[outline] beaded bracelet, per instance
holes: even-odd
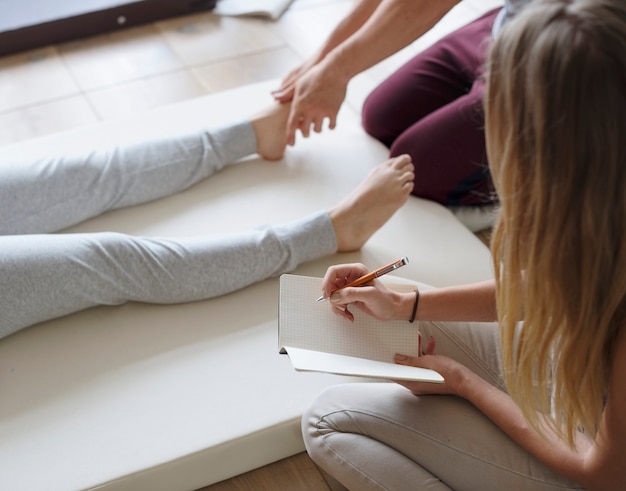
[[[415,319],[418,306],[420,293],[418,289],[416,289],[415,291],[416,297],[415,295],[415,300],[412,311],[411,317],[409,320],[410,323],[413,323]]]

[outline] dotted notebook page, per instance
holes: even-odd
[[[418,332],[417,323],[412,324],[407,321],[379,321],[354,307],[350,309],[356,319],[352,323],[333,314],[328,302],[316,302],[321,293],[321,278],[285,274],[280,277],[279,331],[279,350],[286,346],[393,363],[393,357],[396,352],[418,357]],[[384,280],[389,288],[402,292],[411,292],[415,290],[415,284],[403,283],[388,276]]]

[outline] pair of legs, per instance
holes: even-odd
[[[303,417],[302,428],[308,454],[322,469],[350,490],[442,490],[451,491],[500,490],[523,491],[582,489],[551,471],[516,444],[470,403],[454,396],[416,396],[403,387],[392,383],[357,383],[332,386],[321,393]],[[432,335],[437,339],[437,352],[460,361],[497,387],[504,390],[499,352],[499,329],[496,323],[437,323],[421,322],[419,327],[426,340]]]
[[[496,201],[489,174],[485,148],[483,103],[484,84],[482,76],[493,24],[499,8],[445,37],[412,59],[374,90],[365,103],[363,110],[363,124],[367,132],[389,147],[391,156],[409,154],[414,162],[416,178],[413,194],[451,207],[488,205]]]
[[[204,299],[224,294],[293,269],[300,263],[339,251],[357,250],[405,202],[412,188],[413,166],[407,156],[389,160],[373,170],[355,191],[331,209],[276,227],[260,227],[241,234],[187,238],[136,237],[117,233],[51,234],[106,211],[149,201],[181,191],[220,170],[227,164],[256,153],[269,160],[281,159],[286,145],[284,135],[289,106],[278,106],[252,119],[220,128],[91,152],[83,155],[51,157],[34,162],[0,162],[0,318],[0,338],[30,325],[98,305],[116,305],[131,301],[155,303],[177,303]]]

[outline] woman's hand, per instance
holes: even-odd
[[[415,395],[443,394],[452,395],[459,395],[458,388],[462,386],[465,374],[470,370],[464,366],[451,358],[441,355],[435,355],[436,342],[435,338],[431,337],[422,356],[416,357],[399,354],[395,355],[394,360],[397,364],[418,367],[427,369],[431,369],[439,373],[445,379],[443,384],[421,382],[402,380],[396,380],[395,382],[405,387]],[[420,346],[421,344],[421,334],[420,336]]]
[[[284,102],[292,101],[291,111],[287,125],[287,141],[289,145],[295,145],[295,132],[299,129],[305,139],[310,135],[311,129],[318,133],[322,131],[324,120],[329,119],[328,129],[335,129],[337,116],[346,94],[348,80],[344,80],[331,69],[327,67],[325,62],[311,65],[306,64],[291,72],[283,82],[280,89],[272,94],[277,101]]]
[[[324,297],[329,299],[332,309],[335,314],[353,322],[355,316],[347,309],[353,305],[375,318],[384,321],[388,320],[409,319],[415,297],[415,293],[399,293],[388,288],[378,280],[374,280],[361,286],[342,288],[347,284],[367,274],[369,270],[362,264],[355,263],[333,266],[328,269],[322,284],[322,292]]]
[[[329,298],[334,291],[363,276],[369,272],[365,265],[357,263],[334,265],[328,268],[326,273],[322,281],[322,293],[325,298]]]
[[[302,77],[314,66],[320,61],[319,56],[313,56],[289,72],[286,77],[282,80],[279,88],[272,91],[272,96],[277,102],[284,103],[292,101],[295,91],[295,87],[301,77]]]

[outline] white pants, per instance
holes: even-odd
[[[329,215],[322,211],[281,226],[256,228],[245,233],[180,239],[136,237],[118,233],[50,234],[109,210],[154,200],[180,191],[220,170],[225,165],[256,152],[256,137],[249,121],[221,128],[70,156],[55,156],[34,162],[0,162],[0,338],[33,324],[98,305],[116,305],[131,301],[155,303],[180,303],[218,296],[294,269],[301,263],[336,252],[336,239]]]
[[[517,445],[473,405],[458,397],[441,395],[415,396],[403,387],[392,383],[357,383],[332,386],[319,395],[301,421],[307,452],[321,468],[350,490],[382,490],[401,491],[408,490],[503,491],[583,489],[553,472]],[[432,334],[437,340],[437,352],[451,357],[466,365],[495,386],[503,389],[498,327],[495,323],[439,323],[421,322],[420,330],[427,340]]]

